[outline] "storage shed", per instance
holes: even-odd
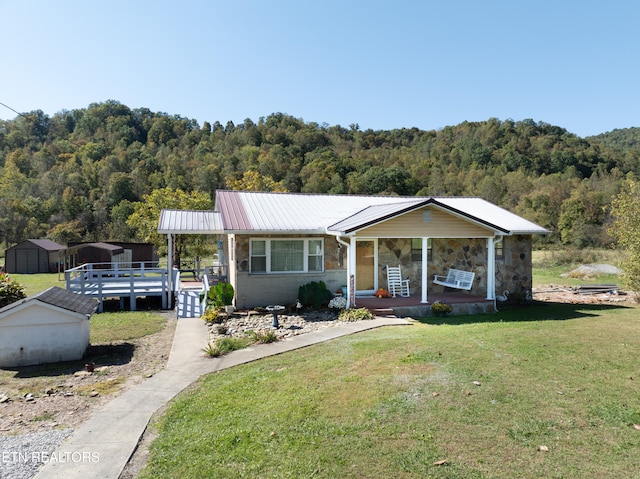
[[[5,253],[5,271],[9,273],[29,274],[34,273],[49,273],[56,272],[60,254],[65,247],[53,241],[46,239],[28,239],[4,251]]]
[[[73,263],[79,265],[89,263],[108,263],[125,261],[123,256],[124,249],[117,245],[104,242],[94,242],[92,243],[81,243],[69,245],[65,253],[69,256],[75,256]]]
[[[97,301],[89,297],[71,292],[58,287],[52,287],[42,292],[8,305],[0,310],[0,367],[5,368],[81,359],[90,343],[90,318],[98,306]]]
[[[64,253],[63,263],[67,269],[83,264],[90,263],[130,263],[134,267],[140,267],[142,262],[151,267],[151,262],[158,262],[158,256],[154,253],[152,244],[146,243],[110,242],[94,242],[92,243],[70,243]]]

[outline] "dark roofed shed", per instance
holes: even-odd
[[[28,239],[4,251],[5,253],[5,271],[9,273],[29,274],[34,273],[49,273],[56,272],[60,253],[65,247],[53,241],[46,239]]]

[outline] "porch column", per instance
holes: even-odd
[[[421,303],[428,304],[428,238],[423,236],[422,241],[422,268],[421,291]]]
[[[170,308],[172,304],[173,278],[173,237],[171,233],[167,233],[167,242],[168,246],[167,255],[167,282],[168,288],[166,293],[167,295],[167,303]]]
[[[351,237],[349,242],[348,259],[347,275],[348,279],[347,288],[347,303],[348,307],[356,307],[355,297],[356,285],[355,286],[356,263],[356,242],[354,237]]]
[[[495,270],[496,272],[495,263],[495,246],[494,237],[487,238],[487,291],[486,300],[495,300]]]

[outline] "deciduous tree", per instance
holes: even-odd
[[[637,294],[640,293],[640,183],[633,177],[624,182],[623,190],[612,202],[611,209],[614,219],[610,232],[624,250],[626,258],[622,266],[626,286]]]

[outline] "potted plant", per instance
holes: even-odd
[[[227,313],[231,314],[234,310],[233,304],[234,292],[233,286],[229,283],[224,282],[220,282],[210,287],[208,294],[208,298],[213,302],[215,306],[220,308],[224,307]]]
[[[444,316],[451,312],[452,312],[452,306],[446,303],[438,301],[437,301],[431,306],[431,310],[435,316]]]

